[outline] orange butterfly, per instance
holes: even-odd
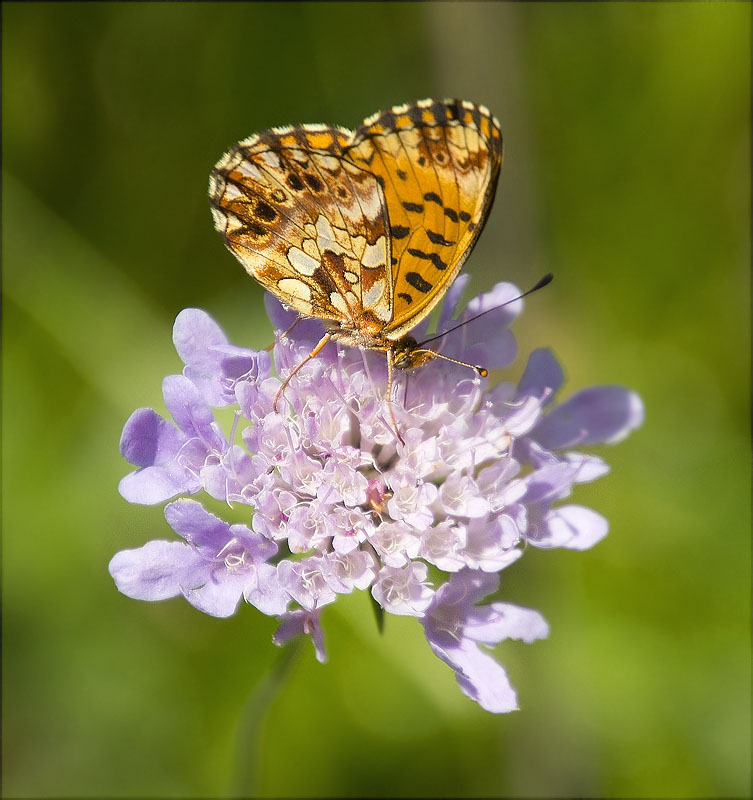
[[[419,345],[410,333],[441,300],[473,248],[491,209],[502,159],[502,139],[499,124],[486,108],[466,101],[429,99],[380,111],[365,120],[356,131],[322,125],[276,128],[254,135],[231,148],[211,171],[209,190],[215,226],[246,270],[285,305],[304,316],[321,319],[327,331],[307,358],[284,381],[277,398],[298,369],[333,339],[351,346],[386,352],[388,371],[387,397],[392,422],[397,430],[390,400],[394,369],[410,369],[443,355]],[[484,377],[485,369],[468,364]]]

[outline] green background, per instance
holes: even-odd
[[[2,9],[3,213],[3,791],[5,797],[172,796],[750,796],[750,68],[750,3],[692,3],[372,3],[356,4],[4,3]],[[114,552],[171,534],[159,509],[130,506],[117,493],[117,482],[129,469],[116,450],[122,425],[136,406],[162,406],[160,378],[181,368],[171,344],[171,324],[182,307],[203,306],[238,344],[262,348],[272,340],[260,289],[225,250],[211,223],[206,193],[209,169],[234,141],[273,125],[321,121],[352,126],[381,107],[430,96],[455,96],[487,104],[502,121],[506,150],[497,202],[468,267],[474,293],[505,279],[526,288],[551,269],[557,280],[532,299],[514,327],[522,350],[552,345],[568,372],[563,397],[585,386],[615,382],[637,389],[647,406],[645,426],[616,447],[593,448],[613,466],[609,476],[577,490],[574,498],[609,517],[611,534],[589,553],[531,551],[503,574],[503,599],[539,609],[552,625],[548,641],[504,644],[495,650],[518,690],[521,712],[490,716],[460,694],[450,670],[430,653],[416,620],[392,617],[380,638],[365,595],[342,597],[324,616],[330,663],[318,665],[308,642],[296,654],[271,645],[274,622],[246,605],[230,620],[210,619],[179,600],[147,605],[118,594],[106,569]],[[517,378],[522,360],[496,377]]]

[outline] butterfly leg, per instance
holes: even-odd
[[[394,355],[392,349],[386,350],[388,374],[386,392],[386,400],[393,429],[399,441],[405,446],[405,442],[400,433],[394,414],[394,408],[392,402],[392,393],[394,373]]]
[[[310,360],[316,356],[325,346],[331,338],[331,333],[326,333],[320,340],[315,347],[293,370],[287,377],[278,391],[273,402],[273,410],[277,414],[277,406],[279,401],[292,377]]]

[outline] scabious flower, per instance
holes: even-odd
[[[492,386],[464,367],[437,360],[397,379],[393,403],[402,441],[398,439],[385,404],[386,362],[383,354],[330,345],[299,369],[274,410],[281,381],[305,358],[322,334],[317,321],[301,320],[286,334],[296,317],[268,295],[266,308],[277,330],[273,352],[276,377],[269,354],[231,345],[218,325],[202,310],[186,309],[177,316],[173,339],[185,369],[163,381],[163,395],[172,423],[146,407],[134,412],[123,429],[120,451],[138,469],[123,478],[119,491],[128,502],[164,504],[167,522],[183,540],[149,542],[141,548],[117,553],[109,569],[120,591],[135,599],[158,600],[181,595],[199,610],[219,618],[234,614],[242,599],[280,621],[274,640],[280,646],[299,633],[311,636],[318,660],[326,660],[320,613],[341,594],[367,589],[384,612],[419,618],[431,649],[454,670],[461,690],[491,713],[517,709],[517,698],[503,669],[484,648],[510,637],[528,642],[547,636],[548,625],[538,612],[501,602],[482,603],[499,588],[499,573],[519,558],[526,547],[588,549],[607,534],[607,521],[595,511],[567,501],[575,484],[594,480],[609,470],[603,459],[573,448],[620,440],[643,421],[642,403],[634,392],[615,386],[587,389],[556,406],[555,397],[563,381],[562,371],[550,350],[534,350],[517,385],[505,382]],[[460,276],[448,292],[437,322],[439,331],[494,308],[437,343],[444,354],[491,368],[510,365],[517,349],[508,325],[523,308],[516,287],[502,282],[455,314],[467,276]],[[200,501],[201,492],[244,511],[244,523],[229,523],[206,510]],[[231,431],[222,431],[212,408],[233,408]],[[426,323],[414,333],[425,335]]]

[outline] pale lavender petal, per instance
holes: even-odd
[[[573,451],[564,454],[564,461],[575,468],[574,482],[579,483],[589,482],[603,476],[609,472],[609,467],[600,457]]]
[[[491,574],[469,569],[466,569],[454,575],[438,589],[433,600],[431,613],[427,618],[427,624],[437,616],[437,609],[442,609],[442,613],[445,617],[448,609],[454,609],[453,614],[459,614],[459,618],[464,618],[467,609],[472,607],[481,600],[498,589],[500,581],[499,574]]]
[[[462,551],[468,541],[465,527],[459,524],[454,524],[449,520],[445,520],[426,530],[420,540],[420,546],[419,555],[442,570],[448,572],[456,572],[464,568],[466,564]]]
[[[183,588],[183,594],[187,601],[200,611],[214,617],[225,618],[234,614],[243,595],[244,588],[251,578],[248,572],[234,574],[223,571],[216,575],[213,571],[208,573],[207,578],[200,586]]]
[[[222,383],[231,382],[249,373],[256,381],[269,377],[269,354],[231,345],[219,325],[205,312],[199,309],[184,309],[176,319],[173,331],[173,340],[178,353],[186,365],[184,374],[200,388],[202,394],[211,405],[224,405],[232,401],[232,391]]]
[[[199,391],[195,384],[183,375],[172,375],[166,377],[163,381],[162,387],[165,404],[179,427],[185,434],[213,441],[217,435],[212,433],[211,426],[214,421],[214,416],[212,410]]]
[[[350,593],[355,588],[363,590],[369,587],[374,579],[376,573],[374,568],[375,564],[374,558],[370,553],[360,550],[353,550],[348,553],[332,553],[325,555],[325,576],[330,587],[337,593]]]
[[[145,505],[156,505],[172,498],[181,493],[193,494],[201,489],[201,484],[199,480],[187,472],[176,467],[171,469],[155,466],[140,469],[123,477],[119,483],[118,490],[122,497],[129,502]]]
[[[277,565],[278,580],[280,584],[296,602],[309,612],[336,600],[336,594],[328,584],[324,576],[324,562],[322,558],[310,557],[296,562],[284,560]]]
[[[468,640],[463,640],[450,649],[434,643],[430,638],[429,643],[434,653],[454,670],[458,684],[464,694],[476,702],[483,708],[492,713],[506,713],[518,709],[517,696],[502,666],[489,655],[481,650],[478,645]]]
[[[523,308],[523,301],[518,299],[521,293],[516,285],[506,282],[499,282],[490,290],[470,300],[460,319],[465,320],[470,319],[484,312],[490,312],[483,315],[483,327],[478,330],[491,335],[508,326],[521,312]]]
[[[534,350],[530,355],[528,362],[518,387],[518,397],[529,395],[541,400],[545,405],[551,401],[564,382],[564,376],[561,366],[549,348],[542,348]]]
[[[529,641],[546,636],[548,629],[544,620],[536,612],[507,604],[495,603],[490,606],[475,606],[477,602],[497,589],[499,581],[498,575],[486,575],[470,570],[463,570],[455,575],[438,590],[430,607],[422,621],[428,641],[433,651],[455,671],[457,680],[463,692],[489,711],[496,713],[505,713],[517,708],[517,698],[504,670],[492,657],[479,647],[478,642],[493,644],[509,637]]]
[[[377,527],[373,534],[369,536],[369,541],[377,551],[383,563],[387,566],[402,567],[411,559],[418,555],[421,540],[420,533],[406,523],[401,522],[384,522]]]
[[[437,331],[441,332],[452,326],[451,320],[455,315],[458,309],[458,305],[460,298],[470,279],[469,273],[461,273],[452,283],[446,293],[442,303],[440,316],[437,325]]]
[[[185,580],[196,574],[196,570],[201,567],[201,560],[190,548],[181,542],[171,542],[160,540],[152,540],[140,548],[119,551],[109,562],[109,571],[114,580],[119,591],[134,599],[153,601],[164,600],[181,594]]]
[[[578,465],[562,462],[553,462],[538,469],[524,478],[527,488],[524,501],[529,504],[549,502],[568,495],[578,471]]]
[[[247,602],[254,606],[263,613],[269,615],[284,614],[291,599],[289,595],[280,584],[276,567],[272,565],[263,563],[256,566],[256,579],[244,589],[244,596]]]
[[[270,355],[263,351],[254,351],[229,345],[216,345],[207,353],[207,358],[213,357],[215,362],[211,371],[203,372],[191,366],[186,366],[182,373],[195,384],[208,404],[217,407],[236,403],[236,394],[240,385],[247,384],[258,392],[258,385],[270,376]]]
[[[217,345],[228,345],[228,340],[220,327],[203,309],[189,308],[180,312],[176,318],[173,328],[173,342],[178,354],[186,365],[191,367],[203,374],[208,374],[216,368],[217,359],[211,348]]]
[[[519,546],[523,538],[514,521],[508,514],[500,514],[495,517],[484,520],[472,519],[467,528],[467,540],[465,546],[459,551],[468,567],[486,572],[497,572],[505,568],[522,556]]]
[[[385,610],[396,615],[421,616],[430,605],[434,593],[429,587],[427,581],[428,570],[425,564],[418,562],[413,562],[403,568],[383,567],[379,573],[372,587],[372,595]]]
[[[527,396],[515,403],[507,404],[505,408],[499,409],[500,416],[509,435],[513,437],[520,437],[530,432],[540,420],[542,411],[542,405],[539,399],[531,396]]]
[[[294,637],[302,634],[311,636],[314,645],[317,660],[321,663],[326,662],[323,634],[319,620],[319,611],[294,610],[283,615],[273,639],[274,644],[281,646],[285,644]]]
[[[643,405],[637,393],[618,386],[607,386],[588,389],[578,393],[565,403],[552,410],[536,427],[531,436],[549,450],[600,443],[615,443],[623,439],[633,430],[642,424],[644,417]]]
[[[474,608],[469,611],[463,630],[466,637],[475,641],[491,645],[496,644],[508,638],[529,642],[548,637],[549,627],[542,615],[534,610],[507,603],[496,602],[489,605]]]
[[[120,441],[120,453],[132,464],[143,467],[165,463],[174,458],[185,440],[181,432],[150,408],[140,408],[133,412],[125,424]]]
[[[601,515],[586,507],[571,504],[554,508],[547,513],[544,519],[542,537],[545,542],[549,539],[568,549],[579,550],[589,549],[606,536],[608,531],[608,521]]]
[[[164,511],[166,519],[172,528],[189,543],[201,550],[205,550],[213,555],[220,552],[231,537],[229,524],[204,509],[201,503],[187,499],[180,499],[166,506]]]

